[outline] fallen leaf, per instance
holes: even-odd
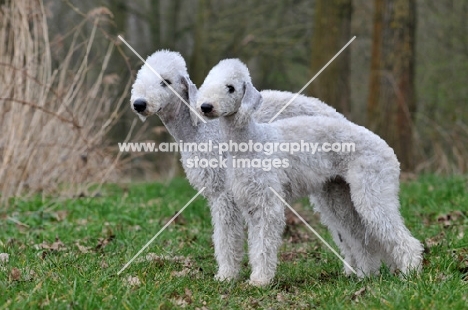
[[[47,251],[42,251],[40,254],[41,259],[44,260],[45,259],[47,255]]]
[[[83,246],[79,244],[81,243],[77,242],[75,244],[78,248],[79,251],[84,254],[92,252],[91,251],[91,247]]]
[[[449,277],[449,276],[442,273],[438,273],[436,277],[436,279],[440,281],[441,282],[442,282],[446,281]]]
[[[143,260],[138,260],[138,262],[149,261],[158,262],[167,261],[181,263],[188,266],[192,265],[193,263],[190,257],[180,256],[170,256],[158,255],[155,253],[148,253]]]
[[[185,288],[185,294],[186,296],[191,298],[192,296],[193,295],[191,290],[187,288]]]
[[[439,215],[437,219],[438,222],[443,224],[444,227],[447,227],[453,225],[455,221],[456,222],[464,218],[465,217],[463,213],[457,209],[446,214]]]
[[[68,211],[64,210],[60,210],[58,211],[53,214],[55,218],[58,222],[63,221],[68,215]]]
[[[249,297],[248,301],[249,301],[250,306],[254,307],[255,308],[259,306],[260,302],[260,300],[258,299],[252,298],[254,297]]]
[[[30,268],[29,272],[25,272],[24,279],[25,281],[29,281],[33,280],[36,275],[35,271],[31,269]]]
[[[102,249],[106,246],[112,241],[115,239],[115,235],[109,235],[108,237],[104,238],[100,238],[98,239],[98,243],[96,247],[94,248],[97,250]]]
[[[277,293],[277,294],[276,298],[278,302],[285,302],[285,298],[284,297],[281,293]]]
[[[445,241],[445,234],[443,231],[438,234],[432,237],[425,239],[425,242],[428,248],[441,244],[444,239]]]
[[[173,297],[171,300],[175,305],[181,307],[179,308],[184,308],[193,303],[192,295],[192,291],[190,289],[186,288],[185,287],[184,294],[182,295],[177,294],[179,293],[174,292]]]
[[[135,261],[140,263],[145,261],[152,262],[157,262],[161,261],[163,256],[160,256],[155,253],[149,253],[142,259],[138,259]]]
[[[126,279],[126,284],[130,286],[139,286],[141,283],[138,277],[136,277],[128,276]]]
[[[453,253],[455,261],[457,261],[457,268],[461,274],[466,274],[464,278],[465,282],[468,278],[468,248],[463,248],[459,250],[454,250]]]
[[[188,275],[189,275],[189,274],[191,270],[187,268],[182,269],[184,270],[178,271],[173,271],[171,272],[171,276],[176,277],[184,277]]]
[[[100,267],[103,269],[105,269],[109,267],[108,263],[103,260],[102,262],[101,260]]]
[[[188,304],[185,300],[184,298],[180,297],[176,299],[175,298],[174,303],[175,305],[181,307],[179,308],[184,308],[188,306]]]
[[[44,241],[40,244],[35,245],[34,247],[37,249],[43,249],[55,251],[62,251],[66,250],[65,244],[57,237],[56,236],[55,242],[54,242],[51,244],[49,244]]]
[[[184,214],[179,214],[173,221],[171,224],[184,225],[186,224],[186,220],[184,216],[182,215]],[[176,215],[178,211],[175,211],[173,216],[169,219],[166,219],[168,220],[164,222],[166,222],[169,221],[172,217]]]
[[[63,248],[65,248],[65,246],[63,242],[61,242],[61,240],[57,237],[55,241],[50,247],[51,250],[55,250],[57,251]]]
[[[290,226],[298,225],[302,223],[302,222],[288,207],[285,212],[286,224]],[[296,205],[293,207],[297,208]]]
[[[364,287],[360,289],[354,293],[351,299],[355,301],[358,301],[358,297],[364,294],[366,290],[366,288]]]
[[[14,269],[13,267],[10,273],[10,281],[16,281],[20,280],[21,276],[21,272],[18,268],[14,267]]]
[[[75,222],[79,225],[82,226],[86,226],[88,224],[88,220],[86,219],[79,219]]]
[[[3,264],[8,263],[9,259],[9,254],[7,253],[0,253],[0,264]]]
[[[285,252],[280,254],[281,260],[282,261],[291,261],[295,260],[298,256],[297,253],[293,252]]]
[[[7,246],[15,246],[22,247],[24,246],[22,242],[20,240],[13,238],[9,238],[6,243]]]
[[[202,306],[201,310],[208,310],[208,308],[206,308],[207,302],[206,301],[202,301],[203,308]]]
[[[300,231],[294,231],[291,229],[288,233],[288,228],[286,228],[286,232],[285,233],[290,235],[288,239],[287,240],[288,243],[296,244],[297,243],[301,243],[309,241],[310,238],[308,234],[299,232]],[[286,226],[289,227],[291,226]]]
[[[194,267],[194,263],[190,257],[179,256],[175,256],[171,257],[171,256],[158,255],[154,253],[148,253],[145,257],[135,260],[139,263],[144,262],[151,262],[156,263],[162,266],[168,262],[182,264],[182,270],[176,271],[172,271],[171,274],[174,277],[182,277],[190,275],[195,275],[199,273],[200,269]]]

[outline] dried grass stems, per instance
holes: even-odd
[[[100,20],[105,20],[109,12],[102,8],[98,11],[94,10],[64,38],[70,42],[64,53],[65,57],[55,64],[52,56],[53,44],[50,40],[45,10],[42,1],[11,1],[6,2],[0,9],[0,108],[0,206],[8,204],[9,198],[16,196],[27,196],[33,193],[41,193],[45,195],[53,195],[59,192],[65,195],[85,191],[89,184],[103,183],[115,176],[119,158],[112,154],[112,146],[106,146],[105,135],[119,117],[119,108],[123,102],[131,84],[129,80],[124,87],[118,87],[118,76],[105,74],[112,53],[116,45],[99,25]],[[106,38],[108,46],[101,56],[94,52],[97,44],[97,33]],[[88,37],[83,35],[91,23],[92,27]]]

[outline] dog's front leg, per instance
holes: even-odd
[[[285,226],[284,209],[282,202],[267,188],[264,192],[262,197],[255,199],[249,201],[249,206],[244,214],[248,225],[248,236],[249,258],[252,269],[249,284],[256,286],[261,286],[268,285],[274,277],[278,261],[278,253],[282,240],[282,234]]]
[[[213,239],[215,251],[215,255],[218,265],[218,271],[214,278],[221,281],[228,280],[234,280],[238,276],[244,252],[243,245],[245,237],[243,229],[243,220],[242,213],[234,202],[233,198],[231,194],[223,194],[210,202],[212,219],[214,230]]]

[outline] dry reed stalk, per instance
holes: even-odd
[[[90,52],[95,43],[99,17],[95,12],[88,19],[94,22],[91,34],[84,42],[79,42],[80,32],[87,25],[83,22],[75,28],[73,39],[64,58],[56,69],[53,65],[46,17],[42,0],[25,1],[21,0],[11,0],[2,6],[0,12],[0,104],[0,205],[7,205],[10,197],[26,196],[33,193],[39,193],[50,196],[59,192],[66,195],[82,191],[91,183],[100,183],[115,177],[116,157],[111,155],[104,142],[105,135],[119,117],[118,110],[129,90],[130,80],[123,89],[118,90],[112,85],[116,80],[104,75],[115,44],[110,41],[105,55],[100,62],[90,63]]]

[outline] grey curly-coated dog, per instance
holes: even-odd
[[[301,197],[310,196],[321,216],[323,223],[329,227],[347,263],[357,270],[358,276],[377,274],[383,261],[393,270],[398,269],[404,273],[421,267],[423,249],[421,243],[413,237],[405,225],[399,211],[399,163],[394,152],[385,141],[370,131],[343,118],[318,115],[287,118],[269,124],[260,122],[252,116],[268,102],[261,104],[263,95],[253,87],[247,67],[236,58],[222,61],[210,71],[198,93],[197,109],[208,118],[218,118],[223,140],[246,144],[250,140],[259,143],[286,143],[306,141],[320,144],[331,143],[355,143],[355,152],[298,152],[294,153],[278,151],[271,155],[260,152],[243,152],[239,150],[229,151],[228,179],[238,210],[234,211],[242,214],[248,225],[249,258],[252,269],[250,283],[256,285],[266,285],[273,279],[277,265],[277,254],[285,224],[283,204],[270,188],[290,202]],[[240,159],[250,161],[269,158],[273,156],[283,162],[287,159],[289,166],[268,170],[247,166],[241,167],[233,165]],[[237,231],[236,237],[241,237],[242,224],[231,219],[228,225],[231,231]]]

